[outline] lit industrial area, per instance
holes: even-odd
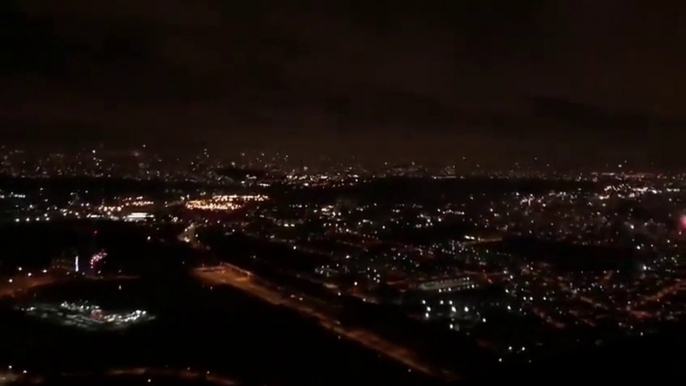
[[[155,316],[149,315],[145,310],[139,310],[120,312],[107,311],[100,308],[98,305],[85,302],[79,303],[62,302],[58,304],[35,303],[20,309],[32,317],[43,319],[53,323],[89,330],[120,330],[128,328],[135,324],[147,322],[153,320]]]

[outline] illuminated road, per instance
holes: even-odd
[[[281,293],[262,279],[249,272],[234,266],[224,264],[218,267],[208,268],[199,268],[194,271],[194,275],[206,284],[213,285],[225,284],[246,292],[263,300],[275,305],[286,306],[307,316],[316,318],[320,325],[339,335],[355,341],[370,349],[376,351],[402,363],[412,369],[446,380],[455,380],[460,378],[449,371],[438,369],[433,366],[423,362],[421,358],[415,352],[381,337],[370,331],[357,327],[342,326],[333,318],[323,311],[323,307],[316,306],[317,300],[301,295],[286,295]]]
[[[642,311],[637,309],[649,303],[660,302],[664,297],[676,295],[686,288],[686,283],[678,281],[677,282],[662,289],[652,295],[643,296],[641,299],[625,307],[624,310],[634,317],[640,319],[650,318],[655,317],[656,313]],[[596,301],[588,296],[578,295],[568,286],[564,283],[560,283],[559,288],[570,295],[575,299],[606,311],[611,311],[612,309],[606,305]],[[586,324],[595,327],[595,322],[579,317],[578,313],[570,313]],[[607,274],[604,280],[608,280],[610,276]],[[617,310],[621,310],[621,308],[617,308]]]
[[[148,378],[148,382],[152,382],[152,378],[159,377],[171,377],[187,381],[203,381],[210,384],[225,386],[230,386],[239,385],[236,381],[208,371],[200,371],[189,368],[181,369],[167,368],[139,367],[137,368],[126,368],[112,369],[102,372],[71,372],[59,374],[61,378],[106,377],[135,377]],[[14,372],[10,370],[4,372],[0,372],[0,385],[18,382],[29,384],[40,384],[44,382],[44,378],[39,375],[31,374],[24,372]]]
[[[663,297],[675,295],[686,289],[686,282],[677,281],[677,282],[673,284],[662,289],[656,293],[652,295],[643,297],[634,307],[639,307],[652,302],[660,302]]]
[[[191,381],[203,380],[212,384],[228,386],[237,385],[238,383],[228,378],[206,371],[197,371],[190,368],[183,369],[161,368],[155,368],[141,367],[139,368],[131,368],[113,369],[109,370],[104,373],[64,373],[61,377],[80,377],[99,376],[101,375],[114,377],[119,376],[159,377],[171,377]]]
[[[0,385],[12,384],[21,380],[21,376],[20,375],[10,371],[0,371]]]
[[[565,324],[558,321],[554,319],[548,315],[540,309],[536,307],[533,307],[532,310],[533,313],[547,323],[553,327],[557,329],[562,329],[566,327]]]
[[[461,244],[466,247],[467,246],[471,246],[485,244],[494,243],[499,242],[503,240],[502,237],[492,237],[490,238],[482,238],[474,240],[462,242]]]
[[[651,316],[651,313],[646,312],[637,310],[636,309],[650,303],[657,303],[661,301],[664,297],[670,296],[674,296],[682,292],[686,287],[686,283],[684,282],[678,281],[673,284],[662,289],[656,293],[649,296],[645,296],[637,302],[631,306],[627,307],[627,311],[633,315],[638,318],[646,318]]]
[[[30,276],[20,275],[5,279],[0,284],[0,298],[5,297],[13,297],[18,296],[33,288],[44,286],[64,281],[71,280],[67,277],[55,277],[49,273]],[[137,276],[121,275],[115,275],[117,276],[95,277],[80,277],[80,279],[112,281],[119,280],[128,280],[137,279]]]
[[[0,286],[0,298],[8,296],[13,297],[32,288],[51,284],[56,282],[56,278],[49,274],[41,274],[43,275],[29,277],[25,275],[17,276],[6,279]]]

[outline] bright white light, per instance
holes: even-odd
[[[142,212],[134,212],[127,216],[127,219],[134,220],[141,220],[145,219],[149,217],[148,213]]]

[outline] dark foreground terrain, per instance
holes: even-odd
[[[157,317],[153,321],[133,326],[124,332],[93,332],[60,325],[46,320],[34,319],[11,308],[12,303],[3,304],[0,357],[3,363],[54,379],[67,372],[105,372],[115,368],[149,367],[191,368],[220,373],[242,384],[278,384],[293,385],[312,382],[335,385],[362,384],[432,384],[429,380],[356,345],[338,337],[287,310],[269,306],[228,288],[204,288],[183,277],[120,283],[71,283],[65,286],[41,288],[28,297],[42,301],[87,300],[115,308],[128,304],[138,309],[145,308]],[[122,290],[115,289],[122,283]]]

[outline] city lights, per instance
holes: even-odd
[[[216,195],[209,198],[203,199],[190,200],[185,203],[186,208],[190,210],[219,211],[233,211],[241,208],[248,203],[266,201],[269,197],[261,195]]]

